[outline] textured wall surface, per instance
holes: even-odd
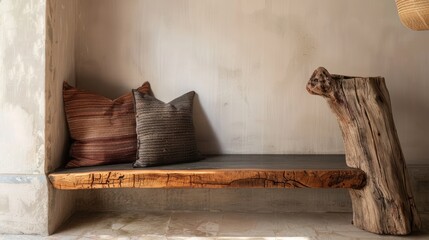
[[[47,15],[46,24],[47,28],[46,43],[46,137],[45,146],[46,144],[46,159],[45,168],[48,173],[61,166],[64,162],[68,148],[68,133],[63,106],[62,91],[63,81],[66,81],[73,85],[75,81],[75,57],[76,1],[64,0],[47,0]],[[76,192],[70,191],[59,191],[49,187],[49,223],[48,230],[51,233],[61,225],[74,211]]]
[[[199,94],[196,106],[196,123],[200,148],[206,153],[343,153],[341,135],[335,119],[322,99],[308,95],[304,88],[306,82],[315,68],[321,65],[333,73],[366,76],[385,76],[390,91],[399,135],[408,163],[428,163],[427,133],[429,125],[425,123],[429,117],[429,97],[427,93],[429,69],[429,32],[414,32],[407,29],[401,24],[397,14],[394,1],[380,1],[304,0],[300,1],[284,0],[220,0],[216,1],[200,0],[155,1],[149,0],[78,0],[79,7],[76,74],[78,86],[116,97],[147,80],[151,82],[157,97],[167,102],[187,91],[194,90]]]
[[[75,43],[76,1],[60,0],[47,0],[47,18],[46,23],[47,27],[46,46],[46,142],[46,171],[50,172],[61,166],[64,162],[66,155],[64,149],[68,149],[68,132],[63,105],[63,97],[62,93],[63,83],[65,81],[74,86],[75,82]]]
[[[44,1],[33,0],[29,1],[21,0],[16,1],[10,0],[2,0],[0,4],[0,112],[0,166],[0,173],[44,174],[44,128],[45,120],[44,116],[45,104],[44,100],[45,74],[45,27],[44,23],[45,7]]]
[[[77,202],[77,210],[80,211],[190,211],[217,211],[221,212],[225,211],[240,212],[352,212],[350,199],[346,190],[342,189],[337,190],[333,189],[167,189],[129,189],[107,190],[102,189],[100,190],[93,190],[81,195]]]
[[[44,0],[1,0],[0,5],[0,233],[5,232],[11,233],[46,234],[48,222],[48,188],[44,170],[45,164],[45,64],[45,17],[46,5]]]

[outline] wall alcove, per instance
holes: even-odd
[[[68,146],[67,130],[62,107],[62,81],[67,81],[76,86],[114,98],[149,80],[158,99],[168,101],[190,90],[198,92],[195,110],[195,122],[199,147],[205,154],[343,154],[343,143],[337,123],[326,105],[306,92],[305,85],[313,69],[322,64],[334,72],[364,76],[385,76],[391,95],[396,124],[408,164],[427,164],[425,140],[429,127],[425,122],[429,117],[427,93],[429,69],[427,68],[429,45],[429,33],[412,33],[402,26],[396,13],[394,2],[368,0],[352,2],[333,0],[326,1],[242,0],[209,1],[187,0],[170,1],[166,0],[47,0],[46,91],[46,172],[51,172],[63,164]],[[171,210],[224,211],[312,211],[348,212],[352,210],[346,190],[226,189],[195,189],[191,190],[171,189],[128,189],[80,191],[61,191],[49,189],[50,208],[49,215],[50,232],[54,230],[75,211]],[[416,200],[429,202],[428,197]]]

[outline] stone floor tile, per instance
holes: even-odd
[[[0,240],[40,240],[44,238],[45,237],[40,236],[26,235],[1,235],[0,233]]]
[[[145,213],[141,212],[135,213],[118,213],[112,212],[110,213],[83,213],[73,216],[69,224],[67,224],[55,234],[52,237],[63,235],[88,237],[93,238],[108,239],[111,237],[125,239],[128,237],[137,237],[150,234],[166,235],[166,233],[171,213]]]
[[[25,235],[0,235],[0,240],[75,240],[80,239],[84,240],[103,239],[142,240],[344,240],[380,240],[393,240],[414,239],[418,240],[429,239],[429,214],[421,214],[424,227],[423,231],[405,237],[376,235],[356,228],[351,225],[351,213],[284,213],[279,214],[263,213],[236,213],[202,212],[155,212],[151,213],[139,212],[109,212],[107,213],[79,213],[73,216],[70,221],[55,234],[49,237]]]
[[[141,214],[140,213],[141,217],[137,217],[132,221],[126,224],[119,229],[124,231],[133,236],[137,235],[158,235],[158,236],[167,234],[168,226],[171,217],[171,213],[151,213],[149,214]]]
[[[274,238],[276,230],[275,215],[276,214],[268,213],[224,213],[223,216],[219,232],[219,237],[269,237]]]
[[[177,237],[167,237],[167,240],[217,240],[217,238],[213,237],[179,237],[175,236]]]
[[[217,240],[277,240],[276,237],[218,237]]]
[[[149,235],[151,234],[143,236],[137,237],[135,238],[138,240],[168,240],[166,236],[164,235]]]
[[[325,228],[328,232],[331,231],[363,231],[352,224],[352,221],[353,217],[352,213],[326,213],[324,214],[320,214],[318,215],[322,221],[324,225],[325,226],[321,229],[316,229],[323,232]]]
[[[222,213],[202,212],[177,212],[172,214],[167,233],[167,237],[171,238],[174,237],[216,237],[219,231],[219,226],[222,219]]]
[[[377,235],[373,235],[369,236],[364,234],[362,235],[358,232],[320,232],[322,233],[318,233],[317,238],[316,236],[315,240],[376,240],[380,239]]]
[[[276,237],[276,240],[317,240],[317,238],[315,237],[302,237],[296,236],[294,237]]]
[[[283,237],[292,237],[296,238],[303,237],[310,237],[312,238],[317,237],[317,231],[328,231],[323,214],[317,213],[298,213],[282,214],[276,214],[276,235],[278,238]]]
[[[276,232],[276,236],[277,238],[281,238],[290,239],[288,238],[294,239],[298,239],[304,237],[312,239],[318,236],[317,232],[313,227],[309,226],[295,227],[297,226],[284,226],[284,228],[283,229]],[[308,239],[303,239],[306,240]]]
[[[71,217],[69,221],[54,234],[53,233],[52,237],[63,236],[82,236],[87,233],[93,230],[107,229],[111,229],[110,224],[111,226],[110,219],[115,216],[110,213],[77,213]],[[119,217],[115,222],[120,221]]]

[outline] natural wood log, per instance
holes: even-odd
[[[329,105],[337,117],[343,135],[346,155],[346,162],[348,166],[361,169],[367,174],[367,184],[362,190],[350,190],[353,206],[353,222],[355,226],[371,232],[381,234],[404,235],[408,234],[414,229],[420,229],[421,223],[416,208],[409,181],[405,162],[394,123],[389,94],[383,77],[362,78],[330,74],[325,68],[320,67],[314,71],[307,85],[307,89],[309,93],[322,96],[328,101]]]
[[[301,161],[302,157],[260,156],[216,156],[199,162],[158,167],[134,169],[129,165],[117,165],[72,169],[49,174],[49,178],[54,188],[66,190],[79,189],[120,188],[353,188],[358,189],[364,187],[366,180],[366,174],[361,170],[345,167],[344,159],[334,156],[330,159],[325,157],[307,156],[314,161]],[[314,166],[310,167],[312,162]]]

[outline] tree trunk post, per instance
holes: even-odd
[[[411,231],[420,229],[421,223],[415,204],[404,159],[393,118],[389,94],[383,77],[371,77],[367,78],[346,76],[330,74],[325,68],[320,67],[314,71],[307,85],[307,90],[310,94],[319,95],[325,98],[337,118],[343,135],[346,157],[346,162],[349,167],[358,168],[364,171],[367,175],[367,185],[360,190],[350,189],[349,191],[353,206],[353,224],[357,227],[367,231],[379,234],[404,235],[411,233]]]

